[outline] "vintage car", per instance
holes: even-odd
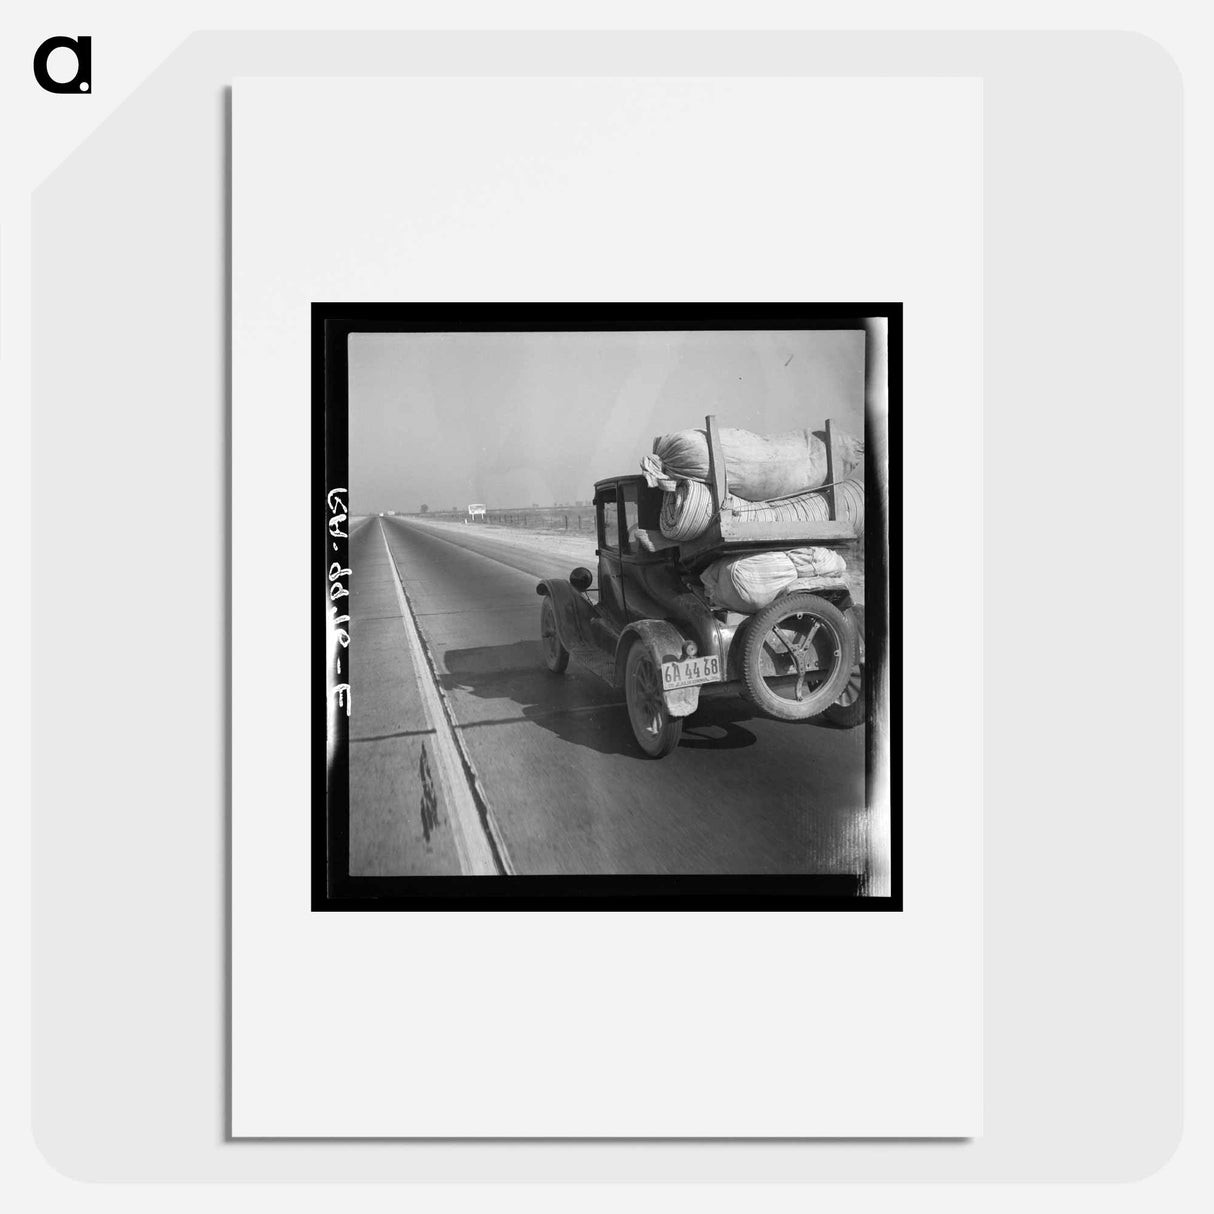
[[[580,566],[566,579],[546,579],[536,589],[542,598],[540,628],[546,666],[554,673],[564,673],[571,658],[623,692],[633,732],[644,755],[656,758],[669,754],[679,744],[684,720],[698,708],[702,691],[740,693],[761,711],[780,720],[795,721],[821,716],[846,728],[860,724],[865,718],[863,607],[853,604],[845,577],[804,578],[756,614],[742,614],[719,609],[711,604],[698,574],[721,555],[748,554],[801,543],[838,544],[856,537],[846,522],[732,526],[728,510],[717,509],[710,531],[691,543],[672,543],[660,534],[661,488],[651,488],[642,475],[605,478],[595,484],[598,576]],[[725,502],[725,482],[714,418],[708,418],[709,450],[714,463],[714,503]]]

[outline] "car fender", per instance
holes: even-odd
[[[854,604],[849,610],[848,614],[852,616],[856,632],[856,653],[858,663],[863,666],[865,662],[865,641],[866,643],[864,604]]]
[[[594,606],[584,594],[574,588],[567,580],[556,578],[544,580],[537,585],[536,594],[542,597],[549,597],[552,601],[558,635],[563,645],[568,649],[577,643],[583,643],[590,639],[589,624],[595,612]]]
[[[616,686],[623,685],[628,650],[634,642],[645,645],[656,664],[681,658],[687,638],[675,625],[663,620],[640,620],[630,624],[622,631],[616,648],[614,665]],[[672,717],[686,717],[698,708],[700,686],[663,691],[667,709]]]

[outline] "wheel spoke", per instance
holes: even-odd
[[[778,638],[790,655],[796,658],[796,652],[781,632],[778,627],[772,629],[772,635]]]
[[[772,635],[776,636],[791,655],[803,654],[811,648],[815,637],[822,626],[822,621],[814,619],[804,638],[797,638],[795,647],[788,640],[778,626],[772,629]],[[794,635],[796,637],[796,629],[792,629]]]
[[[781,643],[787,651],[787,660],[791,661],[792,669],[782,673],[777,670],[776,677],[787,677],[795,674],[795,682],[792,689],[793,698],[798,702],[804,701],[808,685],[808,676],[816,671],[810,671],[807,667],[807,659],[812,651],[809,647],[814,636],[821,627],[821,621],[814,620],[805,638],[794,647],[778,627],[772,629],[772,633]]]
[[[657,674],[651,661],[643,660],[636,665],[632,677],[632,687],[635,710],[630,706],[637,729],[646,733],[656,739],[661,734],[664,703],[657,679]]]

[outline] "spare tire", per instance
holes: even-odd
[[[846,686],[855,662],[854,633],[840,610],[824,598],[806,591],[796,591],[781,596],[745,624],[741,666],[743,691],[747,698],[764,712],[783,720],[804,720],[819,714],[837,699]]]

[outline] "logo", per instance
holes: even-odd
[[[66,94],[71,93],[79,94],[91,92],[91,36],[79,36],[75,39],[63,36],[50,37],[38,47],[33,57],[33,70],[36,81],[45,90],[52,93]],[[47,66],[50,55],[57,49],[68,49],[75,56],[77,68],[74,77],[70,81],[61,82],[51,78]]]

